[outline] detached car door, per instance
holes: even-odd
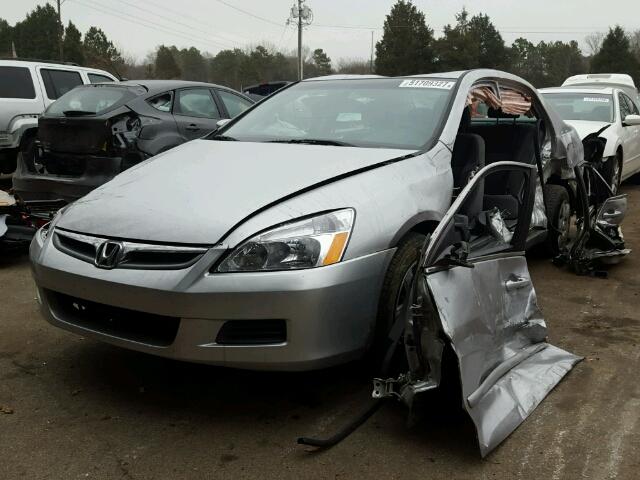
[[[483,456],[510,434],[529,414],[580,358],[545,343],[547,329],[537,303],[524,252],[532,212],[537,172],[533,166],[514,162],[496,162],[482,169],[462,191],[432,236],[422,262],[427,283],[441,322],[442,330],[449,340],[458,359],[464,406],[476,425],[481,452]],[[491,195],[484,195],[485,188],[490,187]],[[504,190],[495,189],[500,184]]]
[[[221,115],[210,89],[205,87],[197,87],[177,90],[173,113],[180,133],[186,140],[190,140],[202,137],[214,131],[217,127],[217,122],[221,119]]]

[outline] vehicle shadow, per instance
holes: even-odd
[[[253,441],[254,429],[246,427],[248,420],[257,429],[266,429],[274,434],[269,441],[294,447],[298,435],[326,437],[332,435],[364,410],[371,400],[371,379],[368,368],[361,361],[319,371],[290,373],[247,371],[180,362],[117,348],[91,341],[83,341],[63,350],[64,361],[70,364],[63,381],[82,391],[90,411],[108,411],[111,416],[143,415],[146,421],[164,424],[171,422],[216,426],[223,424],[246,437],[247,444]],[[436,394],[425,395],[411,414],[405,406],[394,400],[388,400],[377,413],[353,434],[385,436],[385,443],[403,444],[426,452],[440,452],[458,457],[461,461],[475,463],[480,460],[473,425],[461,408],[461,397],[452,398],[450,390]],[[330,452],[305,447],[294,448],[296,458],[302,460]]]

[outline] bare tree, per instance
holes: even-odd
[[[585,37],[585,41],[589,50],[589,55],[592,56],[596,55],[600,51],[605,35],[603,32],[595,32],[590,34]]]
[[[630,44],[630,48],[635,57],[640,61],[640,29],[629,34]]]

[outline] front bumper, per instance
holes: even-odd
[[[394,250],[388,250],[325,267],[298,271],[209,274],[208,269],[224,251],[213,248],[195,264],[187,269],[169,271],[129,270],[123,269],[101,270],[86,262],[71,257],[56,249],[49,238],[43,243],[37,234],[31,246],[32,271],[37,285],[43,314],[50,323],[64,329],[129,349],[181,360],[240,368],[290,371],[323,368],[358,358],[365,350],[371,338],[376,319],[378,299],[383,277]],[[51,291],[85,300],[145,313],[180,318],[175,339],[167,345],[161,346],[110,332],[98,331],[69,318],[57,308]],[[217,334],[228,320],[284,320],[286,324],[286,341],[277,344],[257,345],[223,345],[216,343]]]

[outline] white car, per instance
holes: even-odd
[[[33,149],[38,125],[38,118],[48,106],[65,93],[79,85],[119,81],[116,77],[106,71],[82,67],[72,63],[52,62],[44,62],[16,59],[0,60],[0,179],[11,178],[16,168],[16,158],[19,151],[28,152]]]
[[[633,89],[623,86],[613,86],[609,84],[594,82],[593,85],[569,85],[560,87],[541,89],[540,93],[546,103],[554,107],[562,119],[576,129],[582,140],[588,135],[607,127],[600,135],[607,140],[604,155],[605,160],[603,174],[615,193],[621,181],[626,179],[640,171],[640,108],[638,104],[637,96],[632,95]]]

